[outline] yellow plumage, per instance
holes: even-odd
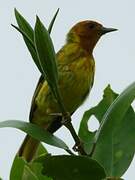
[[[90,89],[91,89],[93,83],[94,73],[94,61],[93,57],[89,55],[86,57],[85,53],[82,48],[75,46],[77,45],[73,43],[67,45],[62,48],[60,52],[58,52],[57,57],[58,62],[59,82],[59,86],[62,96],[65,105],[68,112],[72,113],[73,112],[80,106],[85,99],[88,94]],[[49,114],[55,113],[59,113],[60,111],[59,107],[50,90],[46,81],[45,81],[42,86],[38,93],[37,97],[35,98],[35,102],[38,108],[37,108],[33,114],[32,122],[38,123],[40,125],[46,126],[46,124],[49,125],[49,121],[51,124],[53,117]],[[75,57],[74,54],[77,54],[78,57]],[[67,49],[71,49],[70,51]],[[71,48],[72,45],[72,50]]]

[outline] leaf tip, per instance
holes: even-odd
[[[39,17],[38,16],[37,14],[36,17],[35,30],[37,27],[37,26],[41,25],[41,21]]]
[[[14,12],[17,12],[16,6],[14,9]]]
[[[17,9],[15,7],[14,10],[15,16],[19,15],[19,13]]]
[[[14,27],[16,26],[11,23],[11,26]]]
[[[37,14],[36,16],[36,22],[41,22],[39,17],[38,16]]]
[[[57,12],[57,15],[59,13],[60,9],[59,7],[56,12]]]

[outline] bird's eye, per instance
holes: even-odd
[[[90,29],[94,29],[95,28],[95,24],[90,24],[89,27]]]

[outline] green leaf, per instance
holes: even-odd
[[[44,168],[42,173],[50,177],[54,178],[54,180],[88,180],[86,179],[100,180],[106,177],[104,170],[96,161],[89,158],[90,157],[82,156],[69,156],[65,155],[57,156],[51,156],[47,155],[47,156],[42,157],[37,160],[38,162],[42,163],[43,167]]]
[[[38,55],[39,60],[41,68],[42,68],[43,74],[46,78],[49,85],[54,94],[55,94],[55,90],[54,90],[57,86],[58,78],[58,74],[56,62],[56,57],[55,52],[52,41],[49,34],[47,30],[42,23],[38,17],[37,16],[36,22],[34,35],[35,41],[36,50]]]
[[[44,154],[44,155],[49,153],[47,151],[46,148],[41,144],[43,143],[40,143],[37,150],[35,158],[36,158]]]
[[[17,28],[17,27],[13,25],[14,27],[15,28],[22,34],[27,47],[28,47],[30,53],[32,57],[40,72],[42,73],[42,70],[40,66],[39,61],[35,48],[35,45],[33,48],[34,40],[34,32],[31,26],[30,25],[22,15],[15,9],[15,15],[19,28]]]
[[[59,7],[56,12],[49,25],[48,31],[49,33],[50,34],[52,30],[54,23],[59,12]]]
[[[43,167],[42,166],[41,164],[36,162],[33,160],[33,161],[28,164],[28,165],[30,169],[36,176],[36,178],[37,176],[39,180],[52,180],[52,179],[45,176],[43,176],[41,172]],[[36,153],[35,159],[37,159],[42,156],[44,156],[48,154],[47,151],[44,146],[40,143],[39,147],[38,148],[37,155]]]
[[[37,55],[34,43],[34,32],[32,28],[28,22],[26,20],[17,10],[16,8],[15,11],[15,15],[19,28],[12,24],[13,27],[22,34],[23,37],[27,47],[28,47],[28,49],[34,61],[38,68],[42,75],[43,71],[42,73],[42,68],[40,66],[39,60]],[[53,26],[59,11],[59,9],[58,9],[55,14],[49,26],[48,31],[50,34],[52,30],[52,28]]]
[[[119,178],[115,177],[111,177],[104,179],[107,180],[124,180],[124,179],[117,177]]]
[[[40,163],[34,162],[34,160],[33,161],[29,163],[29,167],[32,172],[36,175],[36,178],[37,176],[39,180],[52,180],[52,179],[42,175],[41,170],[42,172],[42,165]],[[44,156],[48,154],[47,151],[44,146],[40,143],[40,144],[37,151],[36,155],[34,159],[40,158],[38,157]]]
[[[36,53],[36,51],[34,43],[26,33],[22,30],[16,26],[12,24],[10,25],[15,28],[18,32],[20,32],[25,39],[28,39],[26,40],[30,43],[28,44],[31,44],[31,46],[33,49],[33,51],[34,49]]]
[[[43,167],[41,163],[35,162],[33,160],[33,162],[29,164],[29,167],[33,173],[37,176],[39,180],[51,180],[53,179],[42,174],[42,171]]]
[[[90,132],[88,128],[88,122],[93,114],[100,123],[101,121],[103,116],[109,107],[117,96],[117,94],[113,92],[109,84],[105,89],[104,92],[103,98],[98,105],[90,109],[85,112],[81,121],[78,136],[79,134],[79,136],[83,142],[85,150],[88,154],[92,151],[91,150],[93,143],[94,137],[96,132]]]
[[[8,120],[10,121],[6,121],[0,122],[0,128],[9,127],[16,128],[22,131],[23,131],[31,136],[36,139],[40,141],[56,147],[61,148],[66,150],[67,149],[68,149],[67,145],[60,139],[48,132],[44,129],[32,123],[29,123],[21,121],[13,120]]]
[[[32,27],[30,25],[22,15],[18,12],[16,8],[15,9],[15,15],[18,25],[20,28],[20,29],[24,31],[33,42],[34,40],[34,33]]]
[[[28,163],[21,157],[16,156],[13,163],[10,174],[10,180],[22,180],[24,168],[24,166]]]
[[[127,169],[132,161],[135,149],[135,114],[133,110],[130,105],[133,101],[135,97],[135,83],[133,83],[120,94],[114,101],[108,109],[102,119],[101,125],[95,136],[95,141],[96,147],[93,156],[93,158],[97,160],[105,169],[109,177],[121,177]]]
[[[24,168],[23,179],[26,180],[38,180],[40,179],[36,176],[34,172],[32,172],[30,168],[29,168],[26,164]]]
[[[22,157],[18,157],[18,156],[17,154],[13,162],[10,174],[10,180],[22,180],[24,175],[24,171],[25,165],[29,166],[31,169],[32,172],[33,169],[31,167],[34,167],[34,171],[33,171],[37,176],[39,179],[40,180],[40,178],[37,174],[37,168],[35,166],[35,162],[33,166],[33,162],[29,165]],[[47,154],[47,152],[44,146],[40,143],[37,151],[35,159],[36,158],[40,157],[39,156]],[[39,172],[39,168],[38,166],[38,170]],[[44,179],[47,180],[49,179]]]
[[[32,162],[33,163],[28,163],[21,157],[16,156],[14,161],[12,167],[10,174],[10,180],[24,180],[22,179],[29,180],[51,180],[50,178],[46,177],[41,174],[42,167],[41,164]]]

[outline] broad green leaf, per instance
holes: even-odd
[[[72,179],[76,180],[77,178],[78,180],[92,178],[95,179],[93,180],[100,179],[102,175],[102,177],[105,177],[105,173],[102,167],[95,161],[85,156],[65,156],[67,155],[61,156],[51,156],[47,155],[44,159],[43,157],[39,160],[37,161],[42,162],[43,162],[44,169],[43,173],[44,173],[57,179],[61,180],[65,179],[66,180]],[[99,174],[97,176],[94,170]],[[52,172],[51,170],[52,167]],[[60,170],[62,169],[63,171]]]
[[[36,162],[33,160],[33,161],[29,163],[29,167],[32,172],[37,176],[39,180],[52,180],[52,179],[45,176],[43,176],[41,172],[43,167],[42,166],[41,164]],[[40,144],[37,151],[36,155],[34,159],[36,159],[42,156],[43,156],[47,155],[47,151],[44,146],[40,143]]]
[[[35,162],[33,162],[29,164],[29,167],[33,173],[37,176],[39,180],[51,180],[53,179],[42,174],[42,171],[43,167],[41,163]]]
[[[44,154],[48,154],[47,150],[45,148],[42,144],[43,143],[40,143],[37,150],[35,157],[36,158]]]
[[[24,170],[24,166],[28,163],[21,157],[16,156],[13,163],[10,174],[10,180],[22,180]]]
[[[22,131],[23,131],[31,136],[36,139],[40,141],[56,147],[61,148],[66,150],[67,149],[68,149],[67,145],[60,139],[48,132],[44,129],[34,124],[21,121],[13,120],[8,120],[10,121],[6,121],[0,122],[0,128],[9,127],[16,128]]]
[[[26,164],[28,167],[28,163],[21,157],[18,157],[18,155],[16,155],[11,168],[10,175],[10,180],[20,180],[24,179],[22,178],[24,175],[24,170]],[[40,143],[37,151],[35,159],[36,158],[37,158],[42,155],[45,154],[47,154],[47,152],[44,146]],[[35,163],[34,162],[34,167],[35,167],[33,172],[37,172],[36,171]],[[31,167],[33,163],[31,163],[30,166]]]
[[[103,98],[98,105],[90,109],[85,112],[81,121],[78,136],[79,134],[79,136],[83,142],[85,150],[88,154],[92,151],[91,150],[93,143],[94,137],[96,132],[93,132],[89,131],[88,126],[88,120],[89,122],[91,117],[93,114],[100,123],[101,121],[103,116],[109,107],[117,96],[117,94],[113,92],[109,84],[105,89],[104,91]]]
[[[135,149],[135,114],[133,110],[130,105],[133,101],[135,97],[135,83],[133,83],[120,94],[114,101],[108,109],[102,119],[101,125],[95,136],[95,141],[96,147],[93,156],[94,160],[95,159],[104,167],[106,171],[108,176],[113,177],[121,177],[127,169],[132,161]]]
[[[21,157],[16,156],[14,161],[12,167],[10,174],[10,180],[53,180],[47,177],[42,175],[41,171],[42,169],[42,165],[40,163],[36,163],[34,162],[28,163]]]
[[[96,161],[89,158],[90,157],[82,156],[69,156],[65,155],[59,156],[51,156],[47,155],[47,156],[40,158],[39,158],[38,162],[42,163],[44,169],[43,169],[42,173],[50,177],[54,178],[54,180],[86,180],[90,179],[95,180],[100,180],[106,177],[104,170]]]
[[[31,172],[31,169],[26,165],[24,166],[23,179],[26,180],[39,180],[39,179],[35,174],[32,170]]]
[[[34,36],[35,41],[35,45],[39,60],[41,68],[42,68],[43,74],[46,78],[50,87],[54,94],[55,94],[55,90],[57,86],[58,78],[58,74],[56,62],[56,57],[55,52],[52,41],[49,34],[47,30],[42,23],[38,17],[37,16],[36,22]]]
[[[54,23],[59,12],[59,7],[56,12],[49,25],[48,31],[49,33],[50,34],[52,30]]]
[[[34,32],[31,26],[30,25],[22,15],[15,9],[15,15],[19,28],[18,28],[15,26],[14,26],[23,36],[25,42],[34,61],[38,68],[41,73],[42,73],[42,69],[41,69],[37,55],[35,48],[35,45],[33,48],[34,40]],[[31,43],[32,41],[33,43],[33,44]]]

